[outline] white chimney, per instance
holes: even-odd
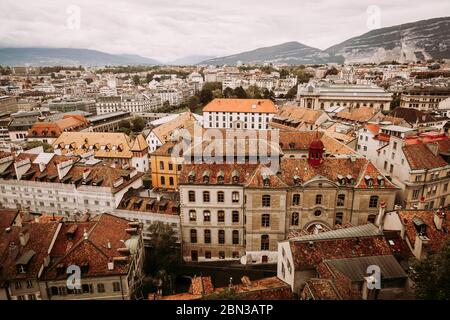
[[[427,236],[417,234],[415,239],[414,248],[413,252],[415,256],[418,260],[421,260],[427,256],[427,252],[426,248],[430,240]]]
[[[446,216],[446,214],[444,210],[438,210],[434,215],[433,219],[437,230],[442,230],[444,221]]]
[[[87,179],[87,178],[91,172],[89,169],[85,169],[83,173],[83,178],[84,180]]]
[[[379,213],[376,221],[376,225],[379,227],[379,231],[382,232],[384,227],[384,220],[386,207],[386,203],[385,202],[381,202],[380,204]]]
[[[27,230],[23,230],[25,231],[20,232],[19,236],[20,240],[20,244],[23,246],[26,246],[27,242],[28,244],[29,238],[29,232]]]

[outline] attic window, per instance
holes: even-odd
[[[263,180],[263,185],[266,187],[270,186],[270,180],[268,175],[264,175],[262,176]]]
[[[203,172],[203,183],[209,183],[210,177],[209,178],[210,172],[207,170]]]
[[[349,184],[353,185],[354,184],[354,180],[352,176],[351,175],[347,175],[346,177]]]
[[[372,187],[373,185],[373,179],[369,176],[366,175],[365,177],[366,183],[368,187]]]
[[[195,173],[194,171],[190,171],[188,177],[188,182],[190,183],[194,183],[195,179]]]
[[[294,185],[298,186],[299,184],[300,186],[300,177],[296,175],[293,177]]]
[[[217,176],[217,180],[219,184],[223,184],[224,182],[224,173],[223,171],[219,171],[219,172]]]
[[[379,187],[380,186],[384,186],[385,183],[383,182],[385,182],[382,176],[379,175],[377,178],[378,182]]]
[[[239,172],[236,170],[235,169],[232,173],[232,181],[235,185],[236,184],[239,182]]]
[[[344,185],[346,185],[346,180],[344,176],[340,175],[337,176],[337,177],[339,184]]]
[[[420,236],[426,235],[427,227],[427,226],[424,221],[420,218],[418,217],[414,217],[412,221],[417,232]]]
[[[289,143],[289,145],[290,149],[294,149],[295,148],[295,144],[296,143],[293,142]]]

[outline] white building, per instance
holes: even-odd
[[[60,215],[69,215],[75,212],[86,212],[95,213],[112,212],[119,204],[124,194],[131,188],[138,188],[143,185],[142,176],[137,170],[127,170],[110,167],[97,160],[77,161],[77,157],[70,157],[60,156],[50,153],[42,153],[38,155],[21,153],[17,156],[11,153],[6,153],[0,159],[1,166],[0,181],[0,188],[1,192],[0,203],[7,208],[28,207],[35,212],[53,212]]]
[[[271,100],[267,99],[215,99],[203,108],[203,114],[204,128],[225,128],[248,129],[268,129],[269,123],[274,115],[277,113],[277,108]]]
[[[339,84],[319,83],[310,82],[306,85],[299,85],[298,88],[297,99],[301,107],[324,110],[329,107],[340,106],[351,108],[357,108],[361,106],[373,107],[373,108],[381,110],[389,110],[392,94],[387,92],[382,88],[376,86]]]

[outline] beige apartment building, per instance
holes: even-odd
[[[384,202],[389,209],[394,208],[396,186],[389,181],[369,160],[352,156],[341,158],[324,157],[324,144],[319,140],[315,140],[310,144],[308,158],[283,158],[278,173],[270,174],[266,165],[232,164],[223,165],[207,164],[183,165],[180,181],[181,205],[181,230],[183,241],[183,256],[186,261],[237,260],[244,264],[251,263],[275,263],[277,258],[277,243],[286,239],[291,234],[306,232],[311,233],[329,230],[348,223],[357,225],[375,222],[380,204]],[[230,203],[213,201],[219,192],[228,195],[236,193],[243,202]],[[219,237],[205,244],[202,239],[205,229],[211,230],[212,234]],[[234,211],[237,217],[243,216],[243,220],[237,218],[233,219]],[[221,215],[226,216],[218,222]],[[245,237],[241,243],[241,234]],[[232,238],[236,234],[236,243]]]

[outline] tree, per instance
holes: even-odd
[[[269,99],[273,101],[275,100],[275,96],[273,91],[271,90],[269,91],[266,87],[263,91],[263,95],[262,93],[263,99]]]
[[[294,99],[297,95],[297,91],[298,87],[299,86],[295,85],[286,93],[285,98],[288,99]]]
[[[121,120],[118,125],[119,127],[118,131],[121,132],[122,132],[128,135],[130,134],[132,130],[131,129],[131,124],[129,120]]]
[[[207,88],[203,87],[201,91],[200,92],[200,102],[204,105],[205,105],[210,102],[213,98],[213,95],[212,90]]]
[[[24,150],[27,150],[35,148],[42,146],[45,153],[46,152],[52,153],[54,150],[52,146],[53,145],[39,141],[29,141],[25,143]]]
[[[200,98],[198,96],[194,95],[194,96],[189,97],[186,102],[186,107],[192,112],[194,112],[195,108],[200,104]]]
[[[141,132],[145,127],[145,121],[142,117],[136,116],[132,121],[132,128],[134,132]]]
[[[152,74],[148,73],[146,75],[146,81],[147,83],[151,82],[153,78]]]
[[[181,272],[182,261],[179,246],[176,238],[176,234],[171,225],[158,221],[148,226],[146,232],[151,235],[148,244],[149,249],[146,253],[146,262],[145,267],[146,273],[150,275],[153,280],[162,280],[162,285],[167,293],[173,293],[168,290],[171,284],[167,279],[175,279],[177,275]]]
[[[232,98],[234,97],[234,93],[233,89],[229,88],[231,87],[226,87],[224,91],[223,92],[223,96],[226,98]]]
[[[338,70],[333,66],[333,67],[327,70],[324,77],[328,76],[329,75],[336,75],[338,74]]]
[[[246,99],[247,97],[247,95],[244,89],[240,86],[238,87],[236,87],[233,92],[234,92],[234,96],[235,96],[240,99]]]
[[[261,99],[262,97],[260,88],[254,85],[247,87],[246,93],[249,98],[257,99]]]
[[[132,79],[135,86],[141,85],[140,84],[140,79],[138,75],[134,75]]]
[[[216,89],[214,90],[213,91],[213,97],[216,98],[223,98],[223,94],[221,89]]]
[[[435,300],[446,300],[450,299],[450,241],[447,241],[440,252],[429,256],[425,260],[417,261],[413,264],[413,269],[411,277],[415,284],[415,294],[418,299]]]

